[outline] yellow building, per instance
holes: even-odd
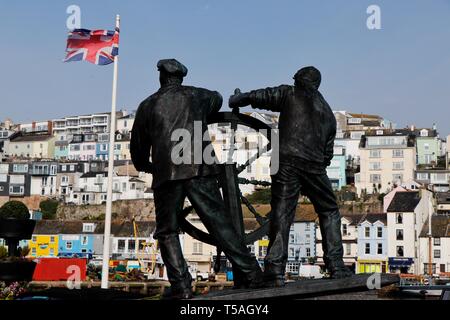
[[[385,273],[389,270],[388,267],[388,261],[386,260],[358,260],[356,270],[357,270],[356,274],[365,273]]]
[[[58,247],[59,239],[58,235],[33,235],[31,240],[30,240],[28,245],[30,249],[30,256],[38,258],[41,257],[54,257],[58,256]]]

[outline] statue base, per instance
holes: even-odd
[[[390,285],[399,283],[399,276],[396,274],[359,274],[348,278],[340,279],[323,279],[301,280],[288,283],[283,287],[254,289],[225,290],[214,292],[194,298],[197,300],[254,300],[271,299],[294,298],[307,298],[316,296],[352,292],[359,292],[378,289]]]

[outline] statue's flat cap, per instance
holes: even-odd
[[[160,60],[157,64],[157,67],[160,72],[165,72],[165,73],[177,76],[185,77],[187,75],[188,69],[181,63],[175,59],[162,59],[164,60]]]

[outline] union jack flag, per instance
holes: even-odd
[[[118,28],[114,31],[106,30],[98,30],[74,29],[73,31],[69,32],[66,51],[67,53],[64,62],[78,61],[85,60],[97,65],[106,65],[114,62],[114,56],[118,55],[119,33]]]

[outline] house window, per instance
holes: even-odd
[[[343,235],[345,236],[348,235],[348,231],[347,224],[343,224],[342,227],[343,231]]]
[[[311,256],[311,249],[310,248],[306,248],[306,256],[309,257]]]
[[[136,184],[135,183],[131,183],[130,188],[131,190],[135,190],[136,188]]]
[[[434,246],[440,246],[441,244],[441,239],[439,238],[434,238]]]
[[[351,255],[351,244],[347,243],[346,246],[346,255]]]
[[[398,246],[396,247],[397,257],[403,257],[404,255],[404,250],[403,246]]]
[[[424,263],[424,274],[427,275],[429,274],[429,265],[428,263]],[[436,274],[436,264],[433,263],[431,266],[432,268],[431,272],[432,274]]]
[[[83,232],[94,232],[94,224],[92,223],[83,223]]]
[[[84,246],[88,244],[88,237],[86,236],[82,236],[81,239],[81,244]]]
[[[369,165],[369,170],[375,171],[380,170],[381,170],[381,163],[379,162],[370,162]]]
[[[125,240],[123,239],[119,239],[118,242],[118,252],[124,252],[125,248]]]
[[[128,251],[135,251],[136,249],[136,244],[135,240],[129,240],[128,243]]]
[[[36,236],[33,236],[32,238],[32,242],[34,242],[35,244],[36,240]]]
[[[403,179],[403,174],[393,174],[393,182],[396,183],[402,183]]]
[[[66,244],[66,248],[67,250],[71,250],[73,247],[73,243],[71,241],[67,241]]]
[[[373,183],[380,183],[381,181],[381,175],[379,174],[371,174],[370,177],[370,182]]]
[[[393,157],[396,158],[403,158],[404,156],[404,151],[400,149],[394,149],[393,152]]]
[[[50,256],[54,256],[54,249],[52,248],[50,248],[49,253]]]
[[[378,243],[377,246],[377,254],[379,254],[379,255],[383,254],[383,248],[382,243]]]
[[[290,234],[289,241],[290,243],[294,243],[295,239],[295,235],[294,234]]]
[[[293,248],[289,248],[289,257],[294,257],[295,255],[295,249]]]
[[[377,227],[377,236],[378,238],[382,238],[383,234],[383,228],[381,227]]]
[[[370,243],[366,243],[365,246],[365,254],[370,254],[371,250],[370,249]]]
[[[369,157],[372,158],[381,158],[381,150],[376,150],[376,149],[374,150],[370,150],[370,154]]]
[[[36,248],[32,248],[31,251],[32,255],[35,256],[36,256]]]
[[[195,242],[193,245],[193,254],[199,255],[203,254],[203,244],[200,242]]]
[[[397,229],[396,232],[396,240],[404,240],[403,230],[401,229]]]
[[[403,170],[404,168],[404,162],[393,162],[393,170]]]
[[[365,227],[365,236],[366,238],[370,238],[370,227]]]
[[[434,250],[434,258],[441,258],[441,250]]]
[[[56,237],[52,236],[50,238],[50,243],[54,243],[55,242],[55,238]]]
[[[397,213],[396,218],[397,225],[398,224],[403,224],[403,218],[402,213]]]

